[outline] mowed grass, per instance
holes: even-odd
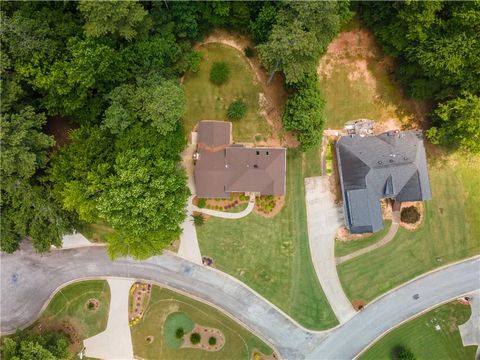
[[[263,342],[233,320],[214,308],[203,303],[167,289],[153,286],[150,302],[144,316],[139,323],[131,328],[132,339],[135,358],[152,359],[167,359],[186,360],[190,359],[207,360],[241,359],[250,360],[253,349],[258,349],[266,354],[271,354],[272,350]],[[200,325],[219,329],[225,336],[225,346],[218,352],[209,352],[197,349],[177,348],[166,343],[166,336],[171,337],[176,334],[165,334],[164,331],[175,331],[180,321],[165,325],[165,321],[170,315],[175,313],[175,315],[183,314],[194,322]],[[153,336],[153,341],[150,345],[145,340],[149,336]]]
[[[318,68],[320,89],[326,101],[325,112],[326,118],[325,129],[341,129],[347,121],[363,118],[368,118],[380,123],[392,120],[402,123],[408,123],[413,119],[416,109],[412,102],[406,102],[399,86],[394,83],[389,73],[392,72],[393,65],[392,61],[384,56],[375,41],[373,35],[363,28],[357,18],[354,18],[334,40],[330,46],[326,54],[322,57]]]
[[[284,208],[273,218],[268,219],[253,213],[239,220],[230,220],[211,217],[203,226],[196,227],[202,254],[213,258],[215,267],[234,276],[249,286],[283,310],[304,326],[313,329],[326,329],[336,325],[337,321],[320,286],[311,261],[308,242],[304,188],[305,168],[302,155],[298,150],[289,149],[287,156],[287,190]]]
[[[379,241],[387,234],[392,222],[389,220],[384,220],[384,229],[367,237],[349,241],[335,241],[335,256],[338,257],[344,256],[356,251],[373,244]]]
[[[231,102],[237,99],[243,99],[247,106],[247,113],[242,119],[233,121],[233,140],[239,142],[255,142],[255,135],[260,134],[266,139],[270,137],[270,128],[267,122],[260,113],[259,104],[259,95],[262,91],[261,86],[256,79],[254,73],[245,58],[244,54],[233,48],[222,44],[207,44],[200,47],[203,56],[198,73],[186,73],[183,84],[187,99],[187,111],[184,117],[185,128],[188,135],[199,120],[227,120],[227,109]],[[226,83],[219,86],[212,83],[209,79],[211,66],[215,62],[226,62],[230,68],[230,76]]]
[[[59,328],[62,322],[66,321],[72,325],[78,333],[79,337],[83,339],[93,336],[105,330],[107,324],[110,301],[110,289],[107,281],[99,280],[93,281],[83,281],[66,286],[57,292],[36,323],[41,323],[43,328]],[[99,301],[99,308],[95,310],[87,310],[87,301],[93,298]]]
[[[476,346],[463,346],[458,326],[464,323],[469,319],[471,312],[470,307],[456,303],[450,303],[439,307],[417,318],[410,321],[389,333],[382,338],[363,354],[361,355],[360,359],[365,360],[388,360],[392,359],[391,352],[397,346],[402,345],[412,351],[415,355],[417,359],[433,359],[437,360],[458,359],[472,360],[475,358]],[[436,324],[440,326],[440,330],[435,329]]]
[[[480,254],[480,196],[478,190],[480,186],[480,174],[476,169],[480,169],[480,156],[467,156],[459,154],[447,155],[436,161],[430,156],[429,174],[433,199],[424,203],[425,213],[423,224],[415,231],[410,231],[400,228],[395,238],[385,246],[339,265],[337,269],[345,292],[350,299],[362,299],[368,302],[392,288],[428,271],[443,265]]]

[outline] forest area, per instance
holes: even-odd
[[[48,251],[51,245],[60,246],[62,237],[83,222],[105,223],[116,230],[107,237],[109,255],[114,257],[129,255],[141,259],[159,253],[180,235],[180,225],[185,218],[184,207],[189,194],[185,173],[180,164],[180,155],[186,144],[181,120],[186,110],[186,98],[179,79],[188,71],[196,72],[202,56],[191,48],[215,27],[248,36],[254,41],[263,65],[271,73],[281,73],[289,96],[283,114],[283,127],[296,134],[303,150],[307,150],[321,142],[324,119],[324,103],[318,85],[316,69],[319,59],[343,26],[358,12],[364,24],[373,30],[386,53],[396,58],[399,65],[395,76],[410,97],[429,100],[435,103],[428,135],[432,142],[453,149],[480,152],[480,2],[405,2],[351,3],[347,1],[329,2],[161,2],[153,1],[79,2],[1,2],[1,238],[1,251],[14,252],[23,238],[29,237],[38,253]],[[44,132],[47,119],[56,118],[75,123],[68,144],[56,147],[53,138]]]

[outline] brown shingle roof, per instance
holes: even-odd
[[[265,195],[285,195],[286,148],[248,148],[237,145],[229,145],[220,149],[212,144],[203,142],[201,147],[199,140],[198,157],[195,168],[195,178],[197,197],[228,197],[230,192],[255,192]],[[208,127],[202,126],[203,121],[199,123],[198,132],[199,139],[210,139],[211,135],[201,133],[205,131],[215,131],[216,124],[211,122]]]
[[[222,121],[202,121],[197,125],[198,141],[198,145],[203,145],[214,148],[220,146],[225,146],[231,144],[231,123]]]

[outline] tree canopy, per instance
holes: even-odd
[[[72,356],[68,349],[68,341],[64,336],[57,333],[49,332],[41,334],[31,331],[20,331],[9,337],[5,337],[2,339],[1,350],[2,359],[19,360],[35,360],[39,359],[46,360],[66,360],[71,358]]]

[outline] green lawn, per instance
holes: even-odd
[[[335,256],[338,257],[344,256],[363,248],[373,244],[382,239],[387,233],[390,228],[391,224],[391,220],[384,220],[384,229],[367,237],[355,240],[349,241],[335,241]]]
[[[265,138],[270,137],[270,129],[267,122],[259,112],[259,94],[262,90],[250,66],[246,60],[244,54],[233,48],[222,44],[208,44],[202,46],[200,50],[203,54],[199,72],[195,74],[189,72],[185,77],[183,82],[187,100],[187,111],[184,117],[185,130],[189,133],[199,120],[227,120],[226,112],[230,103],[236,99],[242,98],[248,106],[247,113],[244,118],[233,122],[233,141],[254,142],[256,134],[260,134]],[[213,62],[224,61],[230,66],[230,77],[225,84],[218,86],[210,82],[209,77],[211,67]]]
[[[337,321],[320,286],[311,261],[307,234],[306,211],[304,193],[304,184],[305,168],[302,154],[296,150],[289,149],[287,157],[287,191],[285,206],[278,215],[270,219],[265,218],[253,213],[241,219],[233,221],[228,219],[210,218],[206,224],[196,229],[202,254],[213,258],[215,267],[234,276],[274,303],[303,325],[313,329],[325,329],[336,325]]]
[[[64,320],[73,325],[79,336],[83,339],[93,336],[105,330],[107,324],[110,299],[110,290],[107,281],[99,280],[93,281],[83,281],[69,285],[59,291],[53,298],[36,323],[42,323],[44,327],[58,327]],[[86,307],[87,301],[92,298],[99,300],[99,308],[96,310],[88,310]]]
[[[471,312],[470,307],[456,303],[451,303],[439,307],[403,325],[389,333],[382,338],[363,354],[359,359],[366,360],[387,360],[392,359],[391,352],[396,346],[402,345],[412,351],[415,355],[417,359],[433,359],[437,360],[458,359],[472,360],[475,358],[476,346],[463,347],[458,327],[460,325],[467,321]],[[440,326],[440,330],[435,329],[436,324]]]
[[[258,349],[267,354],[271,354],[272,350],[260,340],[233,320],[212,307],[172,291],[157,286],[153,286],[149,305],[142,320],[135,326],[131,328],[132,339],[135,357],[146,359],[193,359],[204,360],[217,359],[221,360],[228,359],[242,359],[249,360],[253,349]],[[195,349],[180,348],[175,335],[175,331],[179,325],[185,326],[185,332],[194,327],[192,322],[204,326],[217,328],[224,334],[226,342],[223,348],[217,352],[211,352]],[[147,336],[153,336],[153,342],[149,345],[145,340]]]
[[[425,211],[425,218],[420,228],[413,232],[400,228],[395,238],[388,244],[383,247],[339,265],[338,272],[344,289],[349,299],[362,299],[368,302],[390,289],[434,268],[459,260],[480,254],[480,196],[478,190],[480,186],[480,173],[474,170],[480,168],[480,156],[467,158],[463,155],[456,154],[443,157],[435,162],[433,156],[429,156],[429,173],[433,199],[424,203]]]
[[[341,129],[347,121],[363,118],[367,118],[380,122],[387,121],[393,119],[403,122],[408,123],[413,116],[414,106],[407,111],[401,89],[391,80],[388,73],[391,66],[377,46],[373,39],[364,32],[358,19],[354,18],[344,29],[334,41],[334,46],[321,58],[319,77],[320,89],[326,101],[325,111],[326,119],[325,129]]]
[[[321,156],[321,145],[319,145],[303,153],[303,157],[304,175],[306,177],[313,177],[322,175]]]

